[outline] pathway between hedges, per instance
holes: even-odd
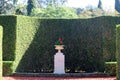
[[[22,77],[16,76],[18,77],[12,76],[10,77],[3,77],[3,79],[1,80],[116,80],[116,77],[82,77],[84,78],[80,77]]]

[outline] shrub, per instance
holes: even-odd
[[[105,62],[105,73],[109,74],[110,75],[115,76],[116,74],[116,68],[117,62]]]
[[[119,24],[120,22],[120,21],[119,17],[106,17],[104,18],[102,23],[104,27],[103,28],[103,52],[105,61],[108,62],[116,61],[116,24]]]
[[[52,72],[54,63],[53,62],[53,57],[56,52],[54,48],[55,41],[59,38],[57,37],[62,37],[64,42],[65,48],[63,52],[65,55],[65,66],[67,70],[70,70],[70,72],[74,72],[79,69],[81,71],[91,72],[98,71],[103,72],[104,70],[104,62],[103,55],[105,55],[105,59],[109,61],[114,60],[115,52],[115,43],[116,45],[115,38],[116,38],[115,33],[115,25],[119,23],[120,23],[120,18],[118,17],[109,17],[111,16],[105,17],[99,17],[87,19],[42,19],[34,18],[23,16],[0,16],[0,23],[3,27],[4,28],[3,47],[4,61],[14,61],[13,66],[13,70],[17,72]],[[106,54],[111,55],[107,57]],[[110,58],[108,59],[106,59],[106,58]]]
[[[13,62],[14,61],[3,61],[3,76],[7,76],[12,74],[13,70],[13,64],[12,66]]]
[[[17,68],[16,66],[16,71],[19,72],[47,72],[51,70],[53,70],[53,57],[56,52],[55,48],[54,50],[55,41],[59,38],[57,37],[62,37],[64,42],[65,48],[63,51],[66,57],[65,60],[65,67],[71,71],[69,72],[73,72],[80,67],[80,69],[87,72],[100,71],[104,71],[104,59],[101,58],[103,58],[102,35],[102,27],[98,27],[101,26],[101,23],[99,22],[100,18],[88,19],[43,19],[37,19],[28,17],[18,16],[17,17],[17,21],[18,21],[16,30],[17,33],[16,38],[17,36],[16,43],[16,54],[17,58],[15,63],[17,63],[19,64]],[[97,23],[97,27],[96,25]]]
[[[2,43],[3,33],[3,29],[1,25],[0,28],[0,80],[2,80]]]
[[[15,57],[15,48],[16,34],[16,16],[0,16],[0,24],[2,25],[3,29],[3,52],[4,56],[3,54],[3,60],[6,61],[14,61]]]
[[[117,25],[116,28],[116,52],[117,64],[117,80],[120,80],[120,25]]]

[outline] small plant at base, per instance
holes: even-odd
[[[62,45],[63,43],[62,38],[59,37],[58,40],[55,45]]]

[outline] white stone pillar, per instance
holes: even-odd
[[[64,69],[65,64],[63,63],[65,63],[65,59],[63,53],[60,51],[58,51],[54,56],[54,73],[57,74],[65,74],[65,67]]]

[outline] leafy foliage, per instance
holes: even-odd
[[[101,32],[102,28],[98,27],[97,27],[94,25],[96,22],[92,25],[90,26],[92,20],[94,19],[88,20],[79,20],[57,19],[37,19],[26,17],[19,17],[21,16],[17,17],[17,21],[19,21],[19,23],[17,26],[17,35],[16,52],[16,56],[18,56],[15,62],[16,63],[18,64],[18,67],[16,67],[16,72],[52,72],[53,70],[53,57],[56,52],[54,48],[55,41],[57,40],[59,36],[61,36],[63,40],[66,47],[63,53],[65,54],[66,58],[66,69],[69,69],[71,73],[72,72],[76,72],[74,71],[78,68],[80,68],[80,70],[91,72],[98,70],[96,71],[103,71],[103,59],[100,58],[104,58],[102,56],[102,44],[101,46],[102,40],[102,36]],[[89,23],[87,26],[86,23]],[[89,65],[89,64],[93,64],[94,65]],[[23,23],[26,22],[28,23]],[[70,24],[73,23],[72,25]],[[97,56],[97,61],[96,59]],[[87,57],[86,55],[87,53]]]
[[[105,57],[105,61],[109,62],[112,61],[116,61],[116,24],[119,24],[119,20],[120,22],[119,17],[117,17],[113,19],[110,19],[113,17],[106,17],[106,20],[103,20],[103,23],[101,23],[106,25],[103,26],[105,26],[103,31],[104,35],[103,33],[104,37],[103,35],[104,40],[103,45],[104,43],[104,47],[103,51],[105,56],[103,57]],[[109,23],[109,24],[105,24],[107,23]]]
[[[117,64],[117,80],[119,80],[120,78],[120,25],[117,25],[116,28],[116,52]]]
[[[18,1],[16,0],[0,0],[0,14],[14,14],[15,12],[15,5],[14,4]]]
[[[63,7],[61,6],[67,1],[65,0],[56,0],[58,1],[54,0],[38,0],[39,3],[41,7],[40,8],[38,7],[31,9],[31,11],[28,11],[30,16],[31,13],[31,16],[39,17],[48,18],[76,18],[77,16],[75,10],[71,8]],[[28,2],[28,7],[27,7],[28,9],[30,4]],[[44,3],[44,7],[43,5]]]
[[[120,0],[115,0],[115,8],[119,13],[120,11]]]
[[[67,1],[68,0],[37,0],[40,7],[40,8],[44,8],[50,6],[50,5],[55,7],[59,7],[64,5]]]
[[[6,61],[13,61],[15,58],[15,54],[14,56],[15,52],[15,48],[16,34],[16,16],[0,16],[0,23],[3,27],[4,31],[3,36],[3,52],[4,56],[3,54],[3,60]]]
[[[108,75],[115,76],[116,74],[116,70],[117,62],[105,62],[105,73],[110,74]]]
[[[102,4],[101,0],[99,0],[98,7],[100,9],[102,9]]]
[[[33,8],[37,7],[36,6],[35,7],[36,3],[35,4],[36,0],[28,0],[27,11],[27,13],[28,17],[31,13]]]
[[[1,25],[0,27],[0,80],[2,80],[2,67],[3,69],[2,64],[2,43],[3,33],[3,29]]]
[[[7,76],[12,74],[13,72],[13,64],[12,66],[13,61],[3,61],[3,76]]]
[[[16,13],[14,14],[19,15],[27,15],[27,13],[26,6],[28,5],[22,5],[20,4],[16,6]]]
[[[31,16],[41,17],[46,18],[77,18],[77,15],[75,14],[75,10],[71,8],[59,7],[56,8],[52,7],[48,7],[45,9],[39,9],[41,8],[33,9],[33,10],[31,14]]]
[[[60,37],[63,39],[65,47],[65,51],[64,49],[63,52],[65,55],[65,64],[66,72],[77,72],[84,71],[89,72],[100,71],[100,72],[104,71],[104,62],[103,60],[107,58],[111,58],[107,60],[112,61],[115,54],[115,43],[116,45],[115,38],[116,38],[115,31],[115,25],[120,23],[120,18],[118,17],[109,17],[111,16],[105,17],[101,17],[86,19],[41,19],[22,16],[0,16],[0,23],[3,27],[4,29],[4,37],[3,48],[4,60],[10,61],[14,60],[13,65],[13,71],[20,72],[53,72],[53,61],[54,57],[53,57],[56,52],[54,48],[55,41],[59,39],[57,38]],[[107,54],[112,56],[106,56],[106,54]],[[92,65],[89,64],[94,64]],[[104,58],[103,57],[104,54]]]
[[[91,7],[90,9],[89,5],[86,9],[82,9],[78,15],[77,13],[78,17],[83,18],[91,18],[101,16],[114,16],[119,13],[115,12],[117,13],[109,11],[107,12],[99,8],[93,8]],[[77,12],[79,12],[78,9]]]

